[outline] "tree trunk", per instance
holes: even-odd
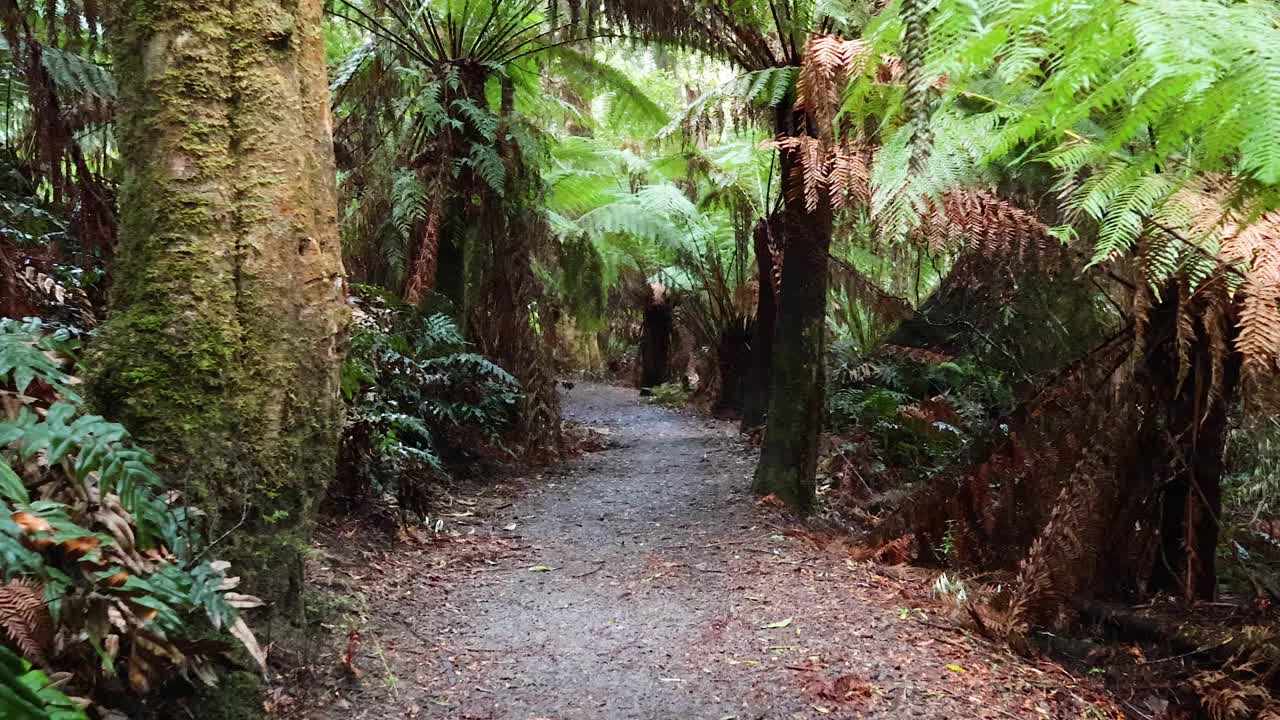
[[[771,246],[775,247],[782,238],[781,216],[775,214],[757,224],[753,234],[754,251],[758,268],[759,288],[756,317],[750,349],[749,367],[743,386],[742,430],[746,432],[764,425],[767,416],[774,337],[777,317],[777,300],[775,294],[774,276],[775,270]]]
[[[833,229],[833,217],[829,199],[823,193],[817,211],[806,210],[803,190],[791,168],[796,160],[784,151],[781,174],[786,207],[784,218],[787,230],[771,372],[767,430],[752,489],[759,495],[774,495],[793,508],[808,512],[814,505],[819,436],[821,431],[825,380],[824,354],[828,280],[828,257]]]
[[[349,320],[337,227],[335,174],[320,0],[208,2],[148,0],[117,4],[109,21],[121,97],[117,134],[126,170],[121,193],[121,240],[108,320],[91,361],[91,395],[102,413],[127,425],[142,444],[156,452],[164,476],[207,512],[209,537],[227,536],[213,554],[232,560],[248,591],[265,597],[277,612],[297,617],[301,607],[302,571],[316,505],[333,476],[343,411],[338,382]]]
[[[743,411],[748,376],[751,365],[751,346],[753,335],[753,324],[748,322],[743,325],[735,324],[723,332],[719,340],[716,355],[719,377],[719,391],[714,410],[718,413],[739,413]]]
[[[654,297],[646,306],[640,348],[641,363],[640,390],[645,391],[669,382],[671,375],[672,336],[674,327],[673,309],[665,297]],[[661,295],[655,289],[655,295]]]
[[[1148,376],[1151,394],[1163,414],[1141,451],[1143,456],[1158,460],[1151,483],[1162,491],[1159,508],[1159,542],[1151,574],[1150,589],[1171,592],[1189,602],[1213,601],[1217,593],[1216,559],[1222,503],[1222,478],[1226,469],[1225,455],[1229,431],[1229,413],[1239,386],[1240,362],[1235,353],[1220,361],[1218,387],[1214,388],[1214,343],[1230,346],[1234,337],[1211,338],[1213,322],[1193,321],[1192,345],[1183,361],[1179,361],[1175,325],[1178,313],[1196,313],[1201,318],[1212,317],[1215,307],[1205,308],[1185,295],[1179,303],[1169,298],[1153,311],[1153,322],[1149,330]],[[1217,330],[1236,324],[1223,322]]]
[[[534,248],[550,234],[542,213],[530,209],[535,205],[530,188],[541,187],[541,179],[520,161],[520,151],[511,141],[499,140],[497,150],[502,156],[516,159],[508,162],[507,185],[503,197],[494,193],[475,177],[472,181],[479,195],[477,233],[468,239],[467,275],[475,278],[467,308],[468,335],[479,351],[497,362],[520,382],[523,394],[519,428],[532,449],[562,451],[560,400],[551,350],[556,344],[547,341],[548,333],[553,337],[557,320],[539,302],[544,290],[533,270]],[[509,77],[501,80],[501,113],[503,126],[519,121],[514,116],[515,90]],[[540,334],[530,313],[538,313],[537,323],[544,327]],[[483,92],[484,83],[476,85],[476,92]],[[506,137],[505,127],[499,136]]]
[[[1170,286],[1149,313],[1132,373],[1121,378],[1137,397],[1108,398],[1085,413],[1093,418],[1089,446],[1073,470],[1044,529],[1024,560],[1012,607],[1020,624],[1043,625],[1067,614],[1062,605],[1139,589],[1145,580],[1149,590],[1173,590],[1189,601],[1213,598],[1217,582],[1214,564],[1228,413],[1239,385],[1239,355],[1231,351],[1229,296],[1224,284],[1202,286],[1193,297]],[[1184,340],[1188,351],[1180,357],[1179,347]]]

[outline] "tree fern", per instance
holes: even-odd
[[[410,239],[417,225],[426,221],[429,213],[428,189],[415,172],[403,168],[396,175],[392,191],[392,221],[406,241]]]
[[[488,187],[496,196],[501,197],[506,193],[506,167],[497,150],[492,145],[472,144],[468,157],[460,161],[460,164],[470,168]]]
[[[1276,294],[1279,260],[1266,253],[1249,257],[1221,255],[1216,272],[1206,261],[1235,238],[1272,236],[1270,212],[1280,206],[1280,111],[1271,99],[1280,86],[1280,44],[1275,41],[1280,9],[1270,1],[1223,3],[1212,0],[1170,0],[1161,3],[1057,2],[1050,0],[941,0],[931,28],[930,74],[949,78],[938,117],[975,113],[973,89],[993,79],[1004,84],[978,113],[998,116],[983,164],[1046,162],[1060,174],[1059,188],[1077,221],[1097,225],[1096,263],[1136,253],[1142,257],[1147,278],[1158,293],[1175,277],[1201,284],[1225,271],[1241,291],[1245,304]],[[1265,330],[1280,315],[1268,312],[1243,316],[1241,345],[1252,367],[1273,366],[1280,351],[1280,334]],[[1197,195],[1195,213],[1185,212],[1186,198]],[[1266,246],[1246,242],[1255,251]]]
[[[757,114],[780,107],[790,98],[794,97],[798,68],[790,66],[765,68],[742,74],[704,93],[690,103],[659,132],[658,137],[667,137],[681,131],[694,134],[701,128],[718,128],[739,120],[745,115],[753,113]]]
[[[561,69],[580,76],[609,93],[612,99],[609,116],[611,127],[626,125],[638,130],[660,128],[669,121],[669,113],[622,71],[608,63],[599,61],[590,55],[568,45],[551,46],[545,51],[547,58],[558,63]]]

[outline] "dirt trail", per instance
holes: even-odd
[[[566,418],[607,432],[612,446],[524,485],[510,498],[511,488],[480,498],[458,521],[474,531],[454,542],[411,548],[365,546],[339,533],[329,541],[330,558],[321,574],[333,586],[363,587],[370,593],[367,626],[350,647],[362,678],[335,681],[293,715],[318,718],[613,719],[933,718],[1086,717],[1092,691],[1051,666],[1033,667],[958,631],[944,628],[921,605],[920,585],[849,561],[839,546],[824,549],[803,533],[783,534],[795,524],[756,507],[746,492],[754,459],[729,424],[682,415],[644,404],[628,389],[581,384],[566,397]]]

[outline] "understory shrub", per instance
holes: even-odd
[[[918,358],[880,355],[868,360],[840,350],[843,346],[836,342],[828,373],[834,387],[827,395],[827,427],[836,434],[858,438],[864,446],[860,453],[870,465],[868,480],[892,468],[892,477],[883,478],[879,485],[924,480],[951,466],[975,441],[999,427],[995,420],[1014,407],[1013,389],[1002,372],[969,358],[925,362]]]
[[[662,406],[675,409],[682,408],[688,405],[690,398],[690,392],[681,383],[667,383],[653,388],[651,392],[654,403]]]
[[[74,388],[79,381],[66,371],[75,344],[67,330],[49,334],[39,321],[3,319],[0,326],[0,549],[0,717],[68,720],[86,717],[83,708],[93,705],[144,705],[143,696],[180,678],[215,685],[223,671],[234,665],[231,638],[237,638],[259,664],[266,662],[262,650],[238,610],[262,605],[258,599],[233,593],[239,579],[227,576],[228,564],[210,560],[179,494],[166,489],[152,468],[152,456],[132,444],[126,428],[86,413]],[[70,701],[67,692],[84,692],[88,696]]]
[[[330,495],[358,501],[389,500],[408,512],[423,513],[428,509],[430,484],[450,478],[450,465],[464,458],[504,452],[503,436],[516,425],[522,396],[518,380],[482,355],[471,353],[454,320],[442,314],[424,316],[379,294],[375,289],[361,287],[356,313],[351,354],[343,367],[342,386],[349,410],[341,448],[339,480]]]

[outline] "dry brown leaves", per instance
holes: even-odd
[[[10,642],[27,658],[38,663],[43,663],[54,642],[54,626],[44,595],[44,585],[37,580],[28,578],[19,578],[0,585],[0,634]]]

